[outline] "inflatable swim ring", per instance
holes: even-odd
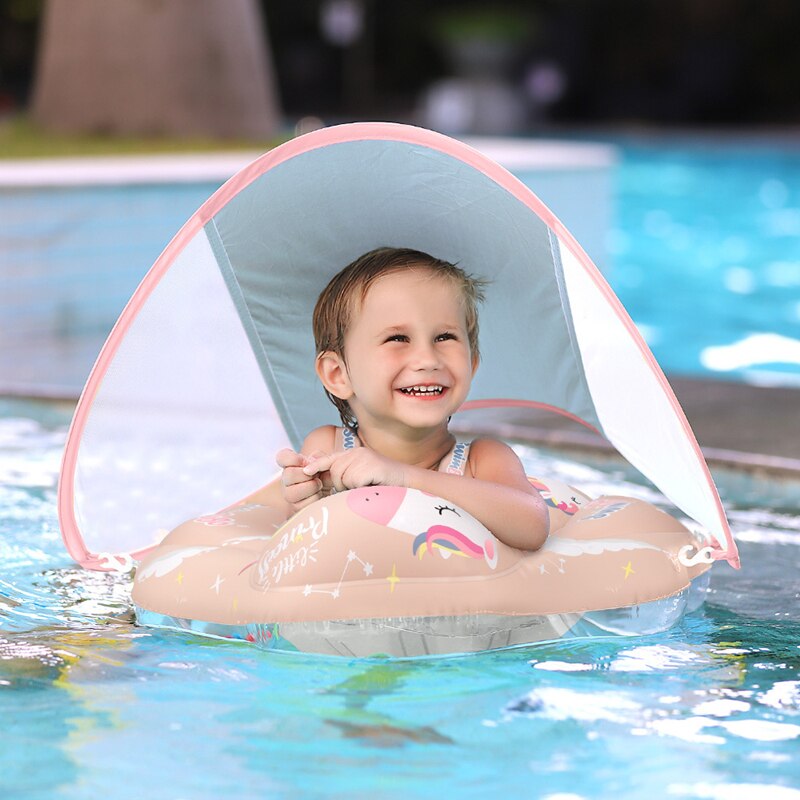
[[[692,564],[680,551],[700,547],[696,539],[674,518],[644,501],[623,497],[590,498],[558,481],[530,480],[549,500],[552,532],[542,550],[534,552],[519,551],[500,542],[479,522],[453,504],[420,491],[391,486],[366,487],[337,494],[309,505],[275,530],[280,513],[266,505],[249,503],[184,523],[139,564],[132,593],[140,623],[250,641],[270,649],[354,656],[385,655],[403,657],[461,653],[510,647],[573,636],[653,633],[667,628],[701,601],[709,563]]]
[[[694,603],[711,561],[723,560],[738,568],[738,554],[717,491],[694,435],[662,371],[606,281],[562,223],[523,183],[480,152],[440,134],[400,124],[362,123],[328,128],[294,139],[253,161],[216,192],[186,223],[151,268],[114,327],[87,382],[67,439],[59,488],[59,518],[67,550],[88,569],[126,568],[140,559],[134,590],[140,621],[256,640],[270,646],[353,653],[457,652],[594,632],[642,632],[662,629]],[[597,432],[708,536],[701,547],[677,521],[641,501],[610,497],[591,500],[544,477],[536,484],[555,514],[552,535],[540,553],[510,550],[465,515],[429,519],[431,498],[379,489],[380,516],[352,504],[364,493],[330,497],[287,523],[258,490],[272,455],[283,447],[298,449],[306,432],[337,419],[316,378],[310,320],[316,296],[337,270],[365,252],[386,245],[421,249],[489,280],[481,313],[481,363],[464,408],[511,407],[560,414]],[[385,509],[428,507],[402,524]],[[503,439],[500,423],[479,419],[480,432]]]

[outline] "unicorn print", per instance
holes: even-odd
[[[421,558],[436,551],[444,558],[456,555],[472,558],[483,558],[493,570],[498,563],[497,540],[492,533],[473,517],[453,504],[423,491],[394,486],[370,486],[350,490],[347,494],[347,506],[362,518],[414,536],[413,553]]]

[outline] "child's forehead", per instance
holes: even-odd
[[[380,283],[376,281],[366,290],[361,301],[355,298],[346,328],[348,330],[366,325],[370,329],[402,328],[422,320],[436,324],[461,327],[467,324],[466,302],[457,282],[450,277],[433,274],[422,276],[405,274],[394,280],[382,280],[393,276],[381,276]]]
[[[457,299],[463,299],[463,292],[457,281],[451,276],[438,273],[424,265],[410,265],[402,269],[395,270],[379,275],[362,285],[359,305],[363,306],[369,300],[370,296],[381,295],[389,295],[393,292],[405,289],[414,290],[420,288],[426,291],[434,290],[440,287]]]

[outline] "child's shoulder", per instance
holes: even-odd
[[[502,441],[497,439],[486,437],[480,437],[470,441],[470,455],[478,456],[498,453],[503,454],[510,454],[517,457],[513,450],[509,445]]]
[[[303,454],[309,454],[314,451],[320,450],[329,453],[333,452],[335,448],[336,436],[339,429],[334,425],[323,425],[311,431],[306,437],[303,443],[302,450]]]
[[[511,468],[522,469],[521,461],[511,447],[500,440],[489,438],[477,438],[471,442],[468,461],[470,469],[474,477],[481,477],[481,474],[493,473]]]

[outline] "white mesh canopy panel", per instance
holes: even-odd
[[[204,231],[200,229],[149,294],[115,352],[92,403],[78,447],[74,479],[74,516],[86,547],[91,554],[107,549],[112,542],[115,551],[132,551],[159,540],[172,527],[191,516],[216,510],[241,498],[244,492],[260,487],[275,470],[272,454],[288,443],[275,419],[274,408]]]
[[[564,244],[560,243],[559,248],[575,333],[581,352],[586,381],[605,436],[632,465],[647,472],[648,477],[680,508],[714,534],[722,547],[726,546],[726,537],[716,512],[717,498],[693,437],[687,436],[688,426],[660,370],[652,359],[626,315],[621,316],[610,289],[596,272],[590,272]],[[659,454],[656,460],[651,459],[654,452]]]

